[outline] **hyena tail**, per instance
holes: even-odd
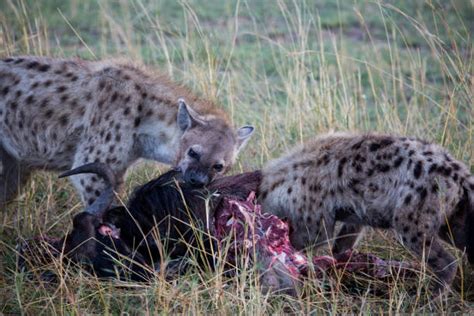
[[[463,200],[459,203],[458,207],[462,207],[464,212],[466,212],[465,223],[466,249],[468,260],[470,264],[474,264],[474,176],[470,176],[465,183],[464,190],[464,195]]]

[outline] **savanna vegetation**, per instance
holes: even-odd
[[[235,125],[250,123],[256,127],[256,134],[242,153],[233,173],[260,168],[265,162],[311,136],[330,131],[378,131],[411,135],[442,144],[474,171],[474,98],[473,59],[474,2],[467,0],[361,0],[267,1],[235,0],[231,1],[115,0],[0,0],[0,56],[28,54],[58,56],[78,56],[88,59],[126,57],[157,68],[202,95],[215,101],[229,112]],[[422,266],[415,290],[406,288],[403,280],[394,280],[381,297],[369,290],[378,285],[366,279],[362,290],[354,292],[344,288],[337,278],[305,280],[301,294],[297,297],[260,292],[255,272],[244,265],[235,277],[226,277],[222,272],[195,266],[178,278],[166,279],[161,274],[150,284],[99,280],[73,267],[56,262],[59,282],[50,283],[15,272],[15,245],[20,240],[42,234],[60,236],[70,227],[72,217],[83,209],[70,183],[50,173],[38,173],[27,185],[18,199],[1,212],[0,241],[0,314],[50,314],[185,313],[338,313],[471,313],[474,307],[474,271],[464,260],[453,288],[433,302],[426,285],[431,276]],[[409,261],[415,258],[387,232],[369,231],[357,248],[383,257]],[[123,199],[137,186],[159,175],[167,167],[149,163],[137,165],[129,175]],[[456,251],[457,258],[463,262],[462,254]]]

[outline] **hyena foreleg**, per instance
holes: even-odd
[[[110,150],[103,146],[96,146],[92,152],[88,151],[87,146],[79,146],[77,152],[72,168],[73,169],[91,162],[99,162],[107,164],[112,170],[114,174],[114,184],[112,184],[114,191],[119,191],[123,184],[123,179],[125,172],[125,167],[119,164],[123,161],[118,161],[117,157],[111,155]],[[84,204],[88,206],[90,205],[99,197],[106,187],[111,187],[105,181],[95,174],[79,174],[73,176],[70,178],[74,186],[79,193]]]
[[[14,199],[17,195],[20,189],[26,182],[28,180],[31,173],[29,169],[13,157],[5,150],[0,143],[0,205],[6,204],[10,201]]]
[[[363,225],[356,224],[344,223],[339,231],[334,243],[333,247],[332,252],[336,254],[341,253],[349,249],[353,248],[363,229]]]

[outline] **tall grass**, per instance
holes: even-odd
[[[229,112],[235,125],[249,123],[256,125],[257,133],[241,156],[234,172],[259,168],[266,161],[312,136],[329,131],[377,131],[412,135],[442,144],[473,168],[473,41],[474,17],[472,1],[329,1],[179,1],[110,0],[100,1],[51,1],[0,0],[0,56],[27,54],[82,57],[96,59],[114,56],[125,56],[154,66],[208,98],[214,100]],[[431,275],[421,268],[418,291],[410,292],[402,281],[394,281],[386,297],[376,297],[369,291],[349,294],[337,279],[318,280],[313,277],[303,283],[304,294],[294,297],[281,294],[270,294],[260,291],[254,269],[245,269],[244,262],[236,277],[226,277],[221,270],[213,271],[194,267],[181,277],[167,279],[160,275],[150,284],[105,282],[58,262],[59,282],[54,284],[29,279],[23,274],[15,272],[15,244],[17,240],[41,234],[62,235],[70,225],[72,216],[82,209],[69,183],[41,172],[30,181],[21,197],[6,210],[2,211],[0,234],[0,313],[82,314],[87,313],[252,313],[322,312],[327,313],[446,313],[472,311],[473,273],[465,264],[453,289],[432,302],[423,289]],[[410,254],[392,239],[391,234],[370,231],[358,247],[388,258],[415,260]],[[148,164],[136,168],[127,181],[127,193],[135,186],[157,176],[164,167]],[[377,286],[369,282],[368,289]]]

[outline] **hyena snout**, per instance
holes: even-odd
[[[191,168],[193,169],[188,169],[184,174],[184,181],[189,184],[195,187],[201,187],[205,186],[210,182],[211,178],[207,171],[201,169],[197,169]]]

